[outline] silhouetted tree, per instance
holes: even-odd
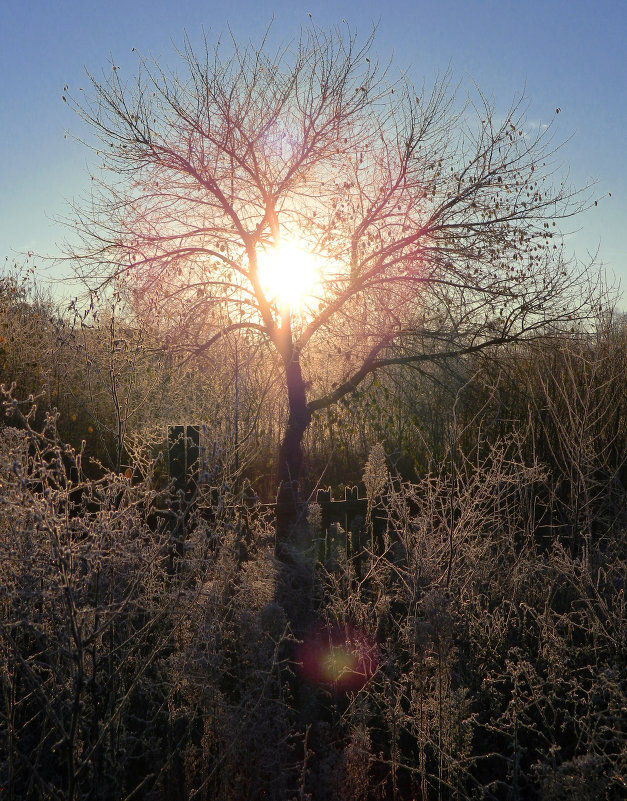
[[[392,365],[412,365],[455,358],[537,334],[586,313],[590,299],[583,271],[564,263],[557,222],[578,212],[586,200],[556,175],[553,127],[527,124],[520,99],[503,114],[479,92],[460,107],[445,78],[418,93],[406,78],[395,79],[372,55],[373,34],[361,43],[356,36],[311,27],[287,46],[273,50],[268,33],[258,45],[184,43],[179,73],[143,60],[135,82],[127,82],[116,65],[101,78],[91,76],[92,92],[69,101],[98,137],[94,146],[105,169],[94,177],[91,200],[76,206],[73,225],[83,242],[69,253],[93,292],[112,287],[132,294],[137,312],[163,334],[168,344],[196,359],[226,339],[237,339],[240,357],[263,360],[280,378],[289,411],[278,458],[281,541],[296,519],[303,436],[314,414],[349,396],[368,375]],[[291,260],[282,281],[313,267],[316,281],[298,304],[263,278],[262,263],[274,251]]]

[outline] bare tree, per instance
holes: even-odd
[[[289,411],[278,460],[279,507],[287,510],[278,527],[285,536],[296,518],[303,435],[315,413],[350,395],[365,377],[388,366],[439,361],[482,351],[521,338],[530,338],[587,311],[590,299],[585,272],[563,262],[559,222],[574,215],[586,200],[557,174],[553,127],[527,124],[521,99],[502,115],[481,92],[460,106],[446,76],[429,91],[416,91],[406,78],[393,79],[372,54],[373,34],[361,43],[356,36],[311,27],[284,48],[274,49],[267,34],[258,45],[204,43],[199,51],[185,40],[179,74],[143,60],[135,82],[127,83],[116,64],[101,78],[90,76],[93,93],[68,100],[97,136],[94,146],[104,170],[94,176],[92,200],[76,207],[71,226],[82,235],[82,244],[70,252],[92,292],[112,287],[132,294],[137,311],[163,334],[169,345],[197,359],[226,339],[240,338],[239,354],[261,359],[280,377]],[[274,283],[263,270],[269,256],[291,260]],[[313,277],[307,289],[284,291],[309,271]]]

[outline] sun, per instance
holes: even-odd
[[[280,308],[288,307],[293,311],[301,311],[306,301],[315,291],[321,276],[320,266],[317,262],[316,257],[298,242],[284,239],[279,246],[259,250],[257,256],[259,277],[263,291],[270,302],[275,304]]]

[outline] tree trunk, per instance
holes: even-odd
[[[291,358],[284,360],[289,409],[288,421],[279,450],[275,556],[277,557],[277,572],[275,588],[275,600],[285,612],[292,634],[300,641],[304,641],[313,629],[315,618],[314,591],[314,567],[307,555],[307,542],[303,542],[304,511],[299,502],[299,484],[303,459],[302,442],[313,413],[308,409],[298,350],[292,350]],[[299,657],[294,653],[293,642],[283,646],[281,657],[283,685],[291,688],[291,699],[295,715],[294,726],[296,732],[306,733],[301,741],[298,734],[292,739],[294,764],[306,764],[307,754],[316,753],[315,746],[308,745],[307,738],[312,728],[314,733],[318,731],[322,713],[319,695],[305,682],[298,669]],[[286,774],[289,797],[301,797],[304,790],[303,775]]]
[[[305,388],[298,353],[294,352],[291,359],[286,363],[286,379],[288,394],[289,412],[288,421],[279,450],[278,473],[278,488],[276,518],[277,546],[290,541],[299,522],[300,514],[298,487],[302,465],[302,439],[311,419],[311,413],[307,407]]]

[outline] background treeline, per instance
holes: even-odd
[[[28,284],[6,278],[0,287],[0,380],[5,385],[0,472],[0,788],[11,799],[375,799],[611,799],[624,797],[627,764],[625,671],[627,551],[627,327],[605,311],[595,330],[571,331],[426,371],[384,373],[313,423],[306,440],[307,487],[360,484],[369,512],[351,531],[321,532],[319,510],[312,503],[302,551],[294,560],[293,588],[317,632],[346,633],[345,651],[367,649],[376,670],[363,685],[343,692],[338,684],[303,685],[294,662],[296,640],[308,635],[290,630],[268,514],[252,502],[250,487],[263,502],[273,498],[273,460],[285,411],[276,399],[272,361],[256,373],[241,341],[228,343],[218,360],[191,363],[159,347],[159,333],[136,326],[115,301],[86,316],[59,311]],[[169,489],[164,439],[166,424],[207,421],[210,440],[207,482],[190,507],[180,505]]]
[[[136,323],[119,298],[79,314],[72,304],[61,309],[26,279],[0,279],[0,379],[20,397],[37,396],[38,420],[54,409],[60,439],[85,452],[84,467],[95,477],[109,470],[137,469],[137,460],[148,455],[148,445],[165,454],[167,425],[206,424],[211,454],[218,454],[230,471],[248,479],[262,502],[273,502],[276,490],[273,462],[287,414],[280,399],[278,365],[270,358],[259,368],[245,341],[227,343],[219,355],[193,358],[177,356],[176,348],[164,348],[160,331]],[[317,413],[305,438],[305,487],[311,493],[317,486],[332,486],[338,498],[346,485],[360,484],[363,466],[374,443],[383,443],[392,471],[411,481],[430,472],[458,449],[465,454],[501,437],[525,432],[526,456],[568,474],[584,458],[612,473],[625,485],[625,417],[627,365],[627,319],[606,307],[592,330],[566,330],[526,343],[516,343],[482,355],[417,368],[393,367],[371,378],[333,408]]]

